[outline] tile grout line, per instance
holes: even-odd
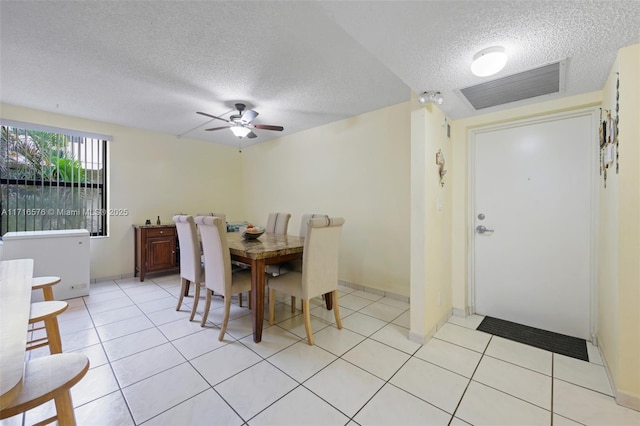
[[[553,426],[554,422],[553,423],[554,413],[554,377],[555,359],[555,355],[552,351],[551,375],[551,391],[550,412],[551,410],[550,417],[551,417],[550,421],[550,425]]]
[[[202,375],[191,363],[179,350],[174,344],[172,340],[165,333],[160,330],[159,326],[149,318],[148,313],[143,310],[139,307],[137,302],[129,295],[125,288],[121,287],[114,279],[113,284],[117,287],[117,291],[123,291],[123,298],[126,296],[133,304],[136,308],[140,310],[141,314],[140,316],[144,316],[146,318],[151,322],[152,326],[144,330],[149,330],[155,328],[167,341],[169,343],[178,351],[184,360],[184,362],[177,365],[179,365],[187,363],[193,367],[196,371],[203,379],[208,384],[210,389],[217,393],[220,397],[245,424],[249,421],[248,420],[244,420],[242,416],[226,401],[227,400],[214,389],[214,385],[211,385]],[[95,332],[98,339],[98,343],[104,353],[111,372],[115,380],[118,387],[118,391],[122,397],[123,401],[126,405],[128,411],[131,418],[135,424],[135,418],[132,412],[128,401],[124,395],[122,386],[118,379],[112,364],[113,360],[109,357],[104,349],[104,344],[105,342],[100,334],[97,329],[98,328],[93,318],[93,314],[90,309],[90,307],[87,303],[83,296],[82,299],[82,307],[86,310],[87,314],[91,320],[92,326],[92,331]],[[233,338],[233,341],[229,343],[238,343],[253,352],[258,356],[264,361],[267,361],[271,365],[278,368],[274,365],[264,357],[240,341],[240,339]],[[188,398],[171,407],[169,407],[161,412],[156,414],[152,418],[154,418],[166,412],[192,398],[202,393],[201,392]],[[261,361],[255,363],[230,377],[223,380],[223,382],[252,367],[256,365]],[[115,392],[116,391],[103,395],[99,398],[86,402],[78,406],[79,407],[83,406]],[[305,339],[303,339],[296,335],[292,333],[298,340],[285,348],[283,348],[279,351],[277,353]],[[161,286],[154,282],[154,284],[160,288],[170,296],[175,298],[176,297],[172,294],[165,288]],[[177,366],[173,366],[173,367],[166,369],[161,372],[158,372],[148,377],[151,377],[152,377],[176,367]],[[125,337],[129,335],[134,334],[141,331],[139,331],[128,333],[122,336],[118,336],[118,338]],[[129,357],[145,351],[135,352],[137,353],[130,354],[125,357],[118,359],[125,359]],[[125,320],[117,320],[103,325],[113,324],[122,321],[127,321]],[[161,346],[166,343],[162,343],[161,345],[157,345],[150,348],[144,349],[147,350],[152,349]],[[326,401],[329,405],[337,410],[342,413],[341,411]],[[112,308],[114,309],[109,309],[103,312],[107,312],[110,310],[115,310],[120,308]],[[297,386],[293,389],[295,389],[302,385],[299,381]],[[277,369],[289,377],[292,377],[281,370]],[[273,404],[273,403],[268,406],[264,408],[261,412],[265,410]],[[24,415],[22,421],[24,424],[26,415]],[[88,347],[82,347],[77,350],[82,350]],[[335,360],[334,361],[323,368],[323,369],[332,364]],[[344,412],[345,417],[350,418]],[[288,332],[291,333],[289,330],[283,329]],[[366,339],[369,336],[364,336],[366,341]],[[279,398],[280,399],[286,395],[286,394]],[[181,321],[182,320],[177,320],[174,322]],[[332,324],[328,324],[328,326],[332,326]],[[292,380],[297,381],[293,377]],[[326,349],[322,348],[321,349],[326,351]],[[144,420],[145,422],[151,419]],[[211,323],[215,326],[217,324]],[[387,322],[387,326],[388,324],[391,322]],[[275,355],[275,353],[271,355],[269,356]],[[147,377],[144,379],[149,379]],[[308,391],[309,389],[305,387]]]
[[[493,338],[492,334],[484,349],[482,355],[477,364],[462,394],[452,414],[451,421],[450,419],[449,426],[453,420],[466,393],[481,362],[485,355],[487,349]]]

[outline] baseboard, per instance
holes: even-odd
[[[597,347],[601,357],[609,383],[614,394],[614,398],[617,404],[622,406],[628,408],[638,411],[640,411],[640,395],[635,394],[631,394],[617,389],[615,382],[611,374],[610,369],[605,355],[600,344]]]
[[[423,335],[412,330],[410,330],[409,335],[409,340],[421,344],[426,344],[448,320],[451,316],[452,310],[443,315],[437,323]]]
[[[113,281],[121,279],[130,278],[134,277],[134,273],[131,273],[127,274],[123,274],[111,276],[101,277],[94,278],[90,280],[91,283],[95,283],[109,281]]]
[[[452,308],[452,315],[455,316],[463,318],[472,315],[471,308],[468,307],[464,309],[456,308]]]
[[[621,391],[617,391],[615,400],[617,404],[640,412],[640,395],[635,394],[631,394]]]
[[[370,287],[360,284],[353,283],[343,280],[339,280],[339,285],[340,285],[365,292],[375,294],[408,303],[410,303],[410,299],[409,297],[386,291]]]

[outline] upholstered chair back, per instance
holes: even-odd
[[[267,224],[265,228],[265,232],[286,235],[288,228],[288,224],[291,217],[291,213],[269,213]]]
[[[199,243],[197,235],[197,231],[193,216],[189,215],[177,215],[172,218],[175,224],[178,235],[180,251],[180,273],[181,277],[195,283],[200,283],[204,281]]]
[[[338,261],[342,226],[344,222],[344,218],[315,218],[309,220],[305,238],[303,257],[302,286],[302,299],[308,299],[337,290],[338,282]]]
[[[205,278],[205,284],[208,289],[221,294],[230,296],[231,292],[232,275],[231,260],[226,235],[226,224],[221,218],[213,216],[199,216],[194,219],[200,232],[203,249],[205,268],[207,271]]]
[[[300,230],[299,236],[303,238],[307,237],[306,236],[307,230],[307,226],[310,219],[317,218],[327,218],[330,216],[323,214],[304,214],[301,219]]]
[[[223,221],[223,225],[227,224],[226,223],[226,214],[224,213],[208,213],[204,214],[200,213],[197,213],[196,216],[213,216],[221,218]]]

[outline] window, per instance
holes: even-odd
[[[90,134],[74,131],[2,120],[0,148],[0,236],[10,231],[87,229],[92,236],[107,236],[107,202],[106,153],[108,136]]]

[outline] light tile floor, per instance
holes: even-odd
[[[483,317],[451,318],[425,346],[409,341],[409,304],[341,286],[340,304],[344,328],[338,331],[332,313],[323,308],[321,300],[314,301],[312,310],[315,347],[308,346],[299,309],[292,315],[287,297],[278,298],[275,326],[265,323],[262,343],[253,343],[250,311],[234,303],[225,341],[217,341],[223,301],[214,297],[207,327],[201,329],[199,320],[188,322],[190,304],[175,312],[175,305],[180,286],[178,275],[149,278],[142,284],[135,278],[92,284],[90,296],[71,300],[69,309],[59,317],[64,350],[82,352],[90,358],[91,367],[84,379],[71,390],[79,425],[87,425],[363,425],[640,425],[640,412],[616,405],[596,347],[588,348],[592,361],[586,363],[474,330]],[[54,413],[52,402],[2,422],[2,426],[32,424]],[[49,354],[46,349],[31,352],[31,357]]]

